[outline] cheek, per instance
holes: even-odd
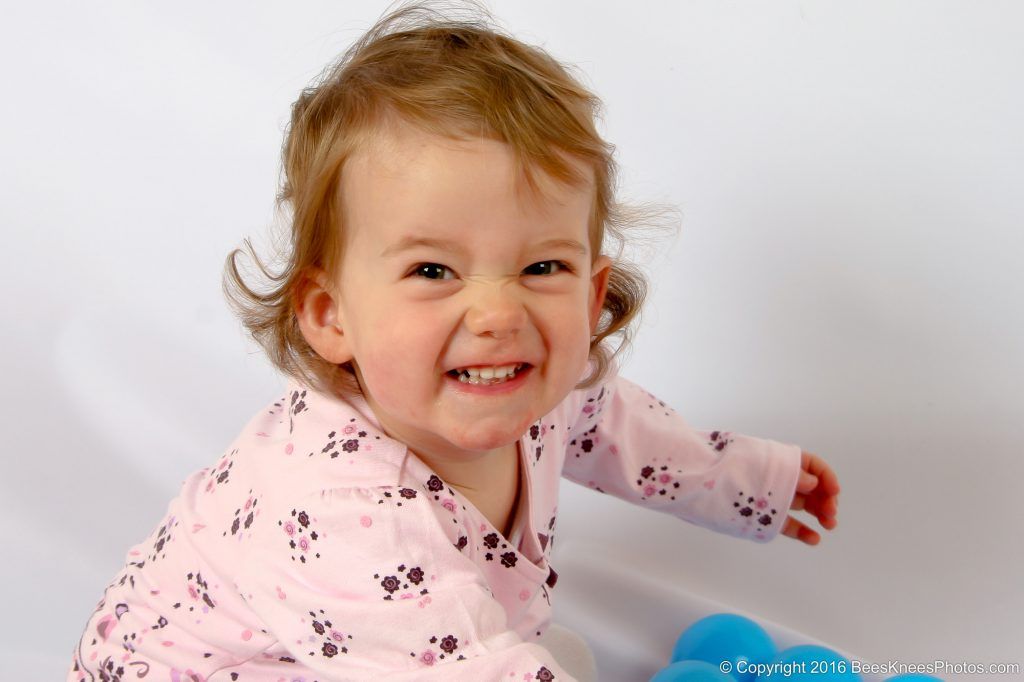
[[[570,374],[578,369],[581,373],[589,356],[590,331],[588,310],[576,299],[552,310],[543,318],[545,327],[542,331],[550,353],[566,364],[565,371]]]
[[[358,332],[362,354],[376,363],[395,365],[409,364],[420,361],[437,343],[436,339],[440,334],[438,317],[424,310],[422,306],[404,306],[390,301],[388,304],[379,306],[360,320]]]
[[[356,357],[369,390],[382,405],[400,403],[404,397],[412,398],[413,382],[431,372],[436,365],[446,335],[439,333],[437,319],[418,311],[389,306],[386,313],[375,315],[364,324]]]
[[[589,312],[585,295],[581,292],[574,292],[573,296],[568,296],[554,305],[545,317],[553,328],[556,328],[561,336],[577,341],[582,340],[587,341],[590,335],[589,322]]]

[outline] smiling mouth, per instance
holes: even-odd
[[[450,370],[447,375],[469,385],[494,385],[504,383],[515,378],[517,372],[521,372],[530,367],[529,363],[516,363],[516,364],[497,367],[476,367]]]

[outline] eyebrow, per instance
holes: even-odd
[[[381,257],[391,257],[409,250],[420,247],[430,248],[455,253],[462,253],[465,249],[459,242],[451,240],[422,237],[407,235],[381,252]],[[554,238],[537,244],[535,248],[565,248],[586,256],[587,248],[577,240],[558,238]]]

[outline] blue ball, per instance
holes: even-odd
[[[907,673],[891,677],[886,680],[886,682],[943,682],[940,678],[925,674],[915,673]]]
[[[710,663],[717,669],[723,661],[729,662],[733,679],[743,682],[750,682],[756,678],[756,674],[747,670],[747,664],[767,663],[776,653],[775,645],[768,634],[755,621],[736,614],[720,613],[705,617],[695,622],[680,635],[673,650],[672,661],[698,660]],[[738,671],[741,666],[744,672]]]
[[[862,680],[860,674],[853,672],[850,661],[828,648],[815,645],[799,645],[781,651],[768,663],[775,666],[758,679],[767,679],[784,680],[788,682],[853,682]]]
[[[721,672],[717,666],[703,661],[691,660],[687,660],[673,663],[661,670],[652,677],[650,682],[734,682],[734,678]]]

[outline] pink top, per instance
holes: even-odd
[[[510,540],[504,537],[465,497],[450,487],[401,443],[385,435],[362,397],[344,401],[290,382],[287,393],[254,417],[214,466],[191,474],[154,534],[128,552],[127,564],[106,590],[76,649],[68,680],[170,679],[174,681],[251,680],[571,680],[536,640],[549,624],[557,572],[549,564],[554,534],[560,477],[723,533],[759,541],[770,541],[779,531],[795,491],[801,448],[729,432],[692,430],[670,407],[628,380],[614,376],[590,391],[575,391],[519,439],[523,486]]]

